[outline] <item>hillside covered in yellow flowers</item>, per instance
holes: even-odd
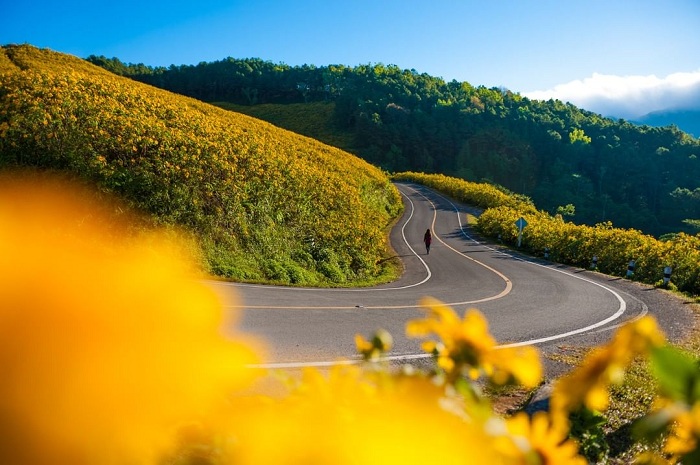
[[[204,266],[212,274],[235,279],[311,285],[374,282],[391,277],[387,256],[386,228],[402,209],[399,194],[382,171],[345,152],[246,116],[119,77],[78,58],[26,45],[10,45],[0,48],[0,171],[23,167],[60,171],[95,185],[99,191],[113,193],[153,219],[153,223],[186,230],[201,247]]]

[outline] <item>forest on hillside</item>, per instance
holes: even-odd
[[[333,122],[338,131],[352,134],[352,147],[344,147],[389,172],[410,171],[445,174],[472,181],[487,181],[532,198],[537,206],[552,213],[562,213],[576,223],[593,225],[611,220],[616,227],[635,228],[656,236],[681,231],[696,233],[700,225],[700,141],[672,126],[658,128],[607,118],[557,100],[537,101],[503,88],[476,87],[466,82],[450,81],[390,65],[374,64],[354,66],[290,66],[257,59],[228,59],[191,65],[152,67],[141,64],[126,64],[115,58],[91,56],[87,60],[115,73],[208,102],[227,102],[243,105],[331,102],[334,106]]]

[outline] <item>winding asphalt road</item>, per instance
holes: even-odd
[[[267,344],[265,368],[296,368],[306,366],[330,366],[342,359],[349,363],[357,360],[354,339],[356,332],[368,337],[380,328],[388,330],[395,340],[389,359],[398,363],[429,359],[420,349],[420,341],[405,337],[405,322],[425,315],[417,303],[424,296],[432,296],[449,304],[461,314],[468,308],[477,308],[487,317],[492,335],[503,345],[536,344],[542,346],[559,344],[588,335],[611,334],[611,329],[647,313],[650,307],[632,292],[625,291],[619,279],[562,266],[518,255],[501,247],[479,240],[465,223],[466,212],[477,213],[470,207],[456,203],[423,186],[411,184],[396,184],[403,197],[406,212],[391,232],[392,245],[404,264],[404,273],[398,281],[376,287],[357,289],[315,289],[210,282],[228,307],[241,312],[236,329],[263,338]],[[434,231],[430,255],[426,254],[422,239],[427,227]]]

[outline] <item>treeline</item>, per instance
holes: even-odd
[[[639,229],[654,235],[680,231],[695,232],[700,213],[700,141],[673,127],[655,128],[603,117],[557,100],[536,101],[502,88],[475,87],[466,82],[446,81],[423,73],[380,64],[355,66],[291,66],[255,59],[227,59],[215,62],[157,68],[123,63],[117,59],[91,56],[88,60],[113,72],[206,101],[235,103],[241,105],[304,103],[327,101],[334,104],[333,122],[338,131],[352,134],[352,150],[368,161],[393,173],[407,170],[446,174],[473,181],[487,181],[531,197],[537,205],[554,214],[559,206],[573,205],[573,222],[590,224],[612,220],[616,226]]]

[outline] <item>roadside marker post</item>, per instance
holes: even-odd
[[[519,248],[521,247],[522,239],[522,234],[523,230],[527,225],[528,224],[526,220],[522,217],[520,217],[515,223],[516,227],[518,227],[518,240],[517,247]]]
[[[628,264],[626,276],[628,278],[632,278],[634,274],[635,264],[635,260],[630,260],[629,264]]]
[[[672,272],[672,267],[667,265],[664,269],[664,274],[663,281],[664,287],[668,287],[670,280]]]
[[[599,256],[595,255],[592,257],[592,261],[591,268],[594,270],[598,269],[597,268],[598,262],[598,257]]]
[[[550,250],[549,247],[545,247],[544,250],[544,256],[545,260],[549,260],[549,254]]]

